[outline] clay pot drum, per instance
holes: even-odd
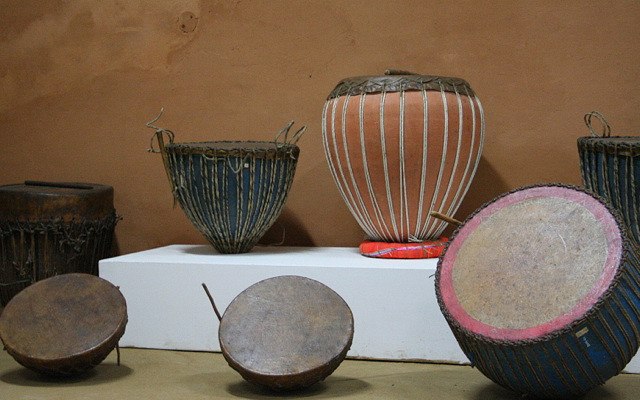
[[[383,242],[412,243],[438,239],[446,223],[430,216],[432,210],[453,217],[468,190],[480,159],[484,137],[484,114],[479,99],[466,81],[456,78],[389,72],[389,75],[356,77],[342,80],[331,93],[324,106],[322,124],[325,152],[331,172],[341,194],[349,209],[370,240]]]
[[[640,265],[637,246],[629,237],[627,230],[617,212],[601,199],[581,189],[555,185],[525,187],[504,195],[480,208],[458,228],[439,263],[436,274],[436,293],[442,311],[462,349],[474,366],[493,381],[511,390],[538,398],[569,398],[583,394],[621,372],[637,351],[640,340]]]

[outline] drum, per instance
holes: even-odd
[[[0,338],[4,344],[6,351],[20,364],[37,372],[49,375],[60,376],[77,375],[99,364],[116,346],[120,338],[124,333],[127,321],[126,302],[119,290],[109,282],[93,275],[72,273],[57,276],[40,281],[23,290],[8,303],[0,317]]]
[[[247,253],[260,239],[280,215],[292,183],[299,155],[299,149],[296,143],[307,127],[300,128],[289,141],[288,133],[293,121],[280,132],[275,141],[222,141],[187,143],[173,143],[173,134],[168,130],[156,129],[156,133],[169,179],[175,196],[190,221],[220,253]],[[165,145],[162,136],[168,133],[170,142]],[[278,141],[284,135],[284,142]]]
[[[577,143],[580,159],[581,172],[584,184],[587,189],[600,195],[621,213],[635,240],[640,243],[640,136],[610,136],[611,128],[602,115],[596,112],[585,115],[585,121],[592,135],[579,138]],[[601,119],[604,127],[602,136],[598,136],[591,125],[593,116]]]
[[[247,288],[232,301],[220,319],[219,336],[221,350],[229,365],[248,381],[277,391],[290,390],[307,387],[324,379],[332,373],[344,359],[352,342],[354,329],[352,311],[339,295],[323,284],[314,280],[298,276],[280,276],[261,281]]]
[[[467,82],[458,78],[416,75],[403,72],[387,71],[387,75],[349,78],[340,82],[328,97],[324,107],[322,121],[324,148],[331,172],[341,194],[349,209],[370,240],[377,242],[412,243],[412,248],[419,242],[437,240],[447,224],[429,215],[434,211],[453,216],[463,199],[479,164],[484,137],[484,115],[480,101]],[[396,256],[403,259],[402,252],[395,249]],[[413,248],[406,253],[415,253]]]
[[[25,287],[39,280],[60,274],[76,272],[98,275],[98,260],[111,256],[114,231],[118,219],[113,204],[113,187],[89,183],[60,183],[27,181],[23,184],[4,185],[0,187],[0,303],[5,306],[12,297]]]
[[[636,353],[640,339],[640,266],[636,244],[628,239],[627,231],[615,211],[603,201],[580,189],[553,185],[524,188],[504,195],[480,208],[456,230],[446,251],[439,262],[436,274],[436,293],[440,307],[462,349],[474,366],[495,382],[509,389],[543,398],[566,398],[582,394],[620,372]]]

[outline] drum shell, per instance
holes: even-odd
[[[640,184],[640,144],[637,137],[580,137],[577,142],[580,160],[581,172],[585,188],[601,196],[622,214],[623,218],[636,242],[640,243]]]
[[[451,85],[443,84],[430,85],[420,81],[421,76],[400,77],[372,77],[355,87],[347,80],[338,85],[325,104],[323,112],[323,138],[326,156],[333,177],[345,202],[356,220],[371,240],[404,243],[438,238],[445,227],[445,223],[430,216],[432,210],[453,216],[469,188],[480,159],[484,137],[484,113],[479,99],[464,80]],[[392,80],[372,88],[370,84],[380,79]],[[434,77],[434,82],[447,82],[448,78]]]
[[[298,159],[299,149],[294,145],[284,145],[278,146],[271,142],[263,142],[264,149],[242,149],[248,143],[259,146],[261,142],[237,142],[238,148],[233,151],[224,151],[216,150],[216,142],[197,144],[169,144],[165,146],[168,162],[171,181],[176,198],[187,216],[194,225],[220,253],[247,253],[258,241],[275,221],[281,212],[292,183]]]
[[[29,285],[37,281],[60,274],[76,272],[98,275],[98,261],[112,255],[114,229],[118,220],[113,204],[113,188],[105,185],[89,184],[63,183],[63,185],[78,185],[90,188],[84,189],[22,185],[7,185],[0,187],[0,284],[0,303],[5,306],[13,296]]]
[[[53,277],[36,283],[18,294],[8,303],[0,317],[0,336],[7,352],[21,365],[39,373],[59,377],[78,375],[94,367],[104,360],[115,347],[124,333],[128,319],[125,299],[117,287],[99,277],[81,273],[71,273]]]
[[[436,275],[436,295],[442,312],[461,348],[473,366],[493,381],[516,392],[530,394],[540,398],[568,398],[580,396],[621,372],[636,353],[640,344],[640,260],[637,255],[640,251],[635,242],[628,239],[629,235],[618,213],[608,207],[618,222],[623,240],[623,249],[619,267],[613,282],[595,305],[579,319],[564,328],[534,339],[512,341],[493,339],[470,331],[457,322],[448,311],[444,303],[440,285],[440,272],[443,256],[440,261]],[[461,228],[458,228],[452,237],[453,241]],[[472,214],[465,222],[471,220]],[[488,203],[476,212],[486,207]]]
[[[263,280],[246,289],[231,302],[220,321],[218,336],[221,351],[230,366],[248,381],[275,391],[289,391],[305,388],[325,379],[339,366],[344,359],[353,341],[354,329],[353,314],[343,298],[321,283],[305,277],[284,275]]]

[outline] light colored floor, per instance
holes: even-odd
[[[233,398],[256,399],[283,398],[354,399],[434,399],[515,400],[523,397],[511,393],[494,384],[476,370],[466,366],[364,361],[347,360],[325,381],[306,390],[285,395],[270,393],[246,383],[235,371],[229,368],[220,354],[209,353],[132,349],[121,349],[122,365],[116,366],[115,351],[100,365],[81,379],[62,382],[42,377],[21,367],[5,352],[0,352],[0,399],[63,399],[67,400],[82,399],[224,399]],[[588,400],[638,399],[640,395],[640,375],[629,375],[623,374],[611,379],[607,384],[592,391],[583,399]]]

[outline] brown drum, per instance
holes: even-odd
[[[426,241],[433,242],[439,238],[446,225],[443,221],[430,217],[433,211],[453,216],[468,190],[480,160],[484,138],[484,112],[478,97],[467,82],[459,78],[411,74],[405,71],[390,71],[381,76],[362,76],[342,80],[329,95],[322,114],[322,128],[325,151],[332,175],[343,198],[352,214],[374,244],[361,246],[361,253],[370,257],[419,258],[432,256],[440,253],[427,250],[436,243],[425,243],[424,249],[415,245]],[[404,246],[385,246],[383,242],[404,243]]]
[[[7,351],[19,363],[28,368],[44,374],[61,376],[79,374],[99,364],[116,346],[120,338],[124,333],[127,320],[126,303],[124,297],[117,288],[105,280],[89,274],[64,274],[37,282],[20,292],[8,303],[0,317],[0,337]]]
[[[109,186],[89,183],[44,182],[26,181],[25,184],[0,185],[0,303],[4,305],[19,291],[36,281],[60,274],[75,272],[98,275],[98,261],[111,255],[113,236],[117,218],[113,204],[113,188]]]
[[[221,318],[219,332],[219,339],[222,352],[229,365],[237,371],[248,381],[276,390],[289,390],[307,387],[324,379],[334,371],[344,359],[353,339],[353,316],[346,302],[335,292],[320,282],[299,276],[280,276],[258,282],[239,294],[230,304]]]

